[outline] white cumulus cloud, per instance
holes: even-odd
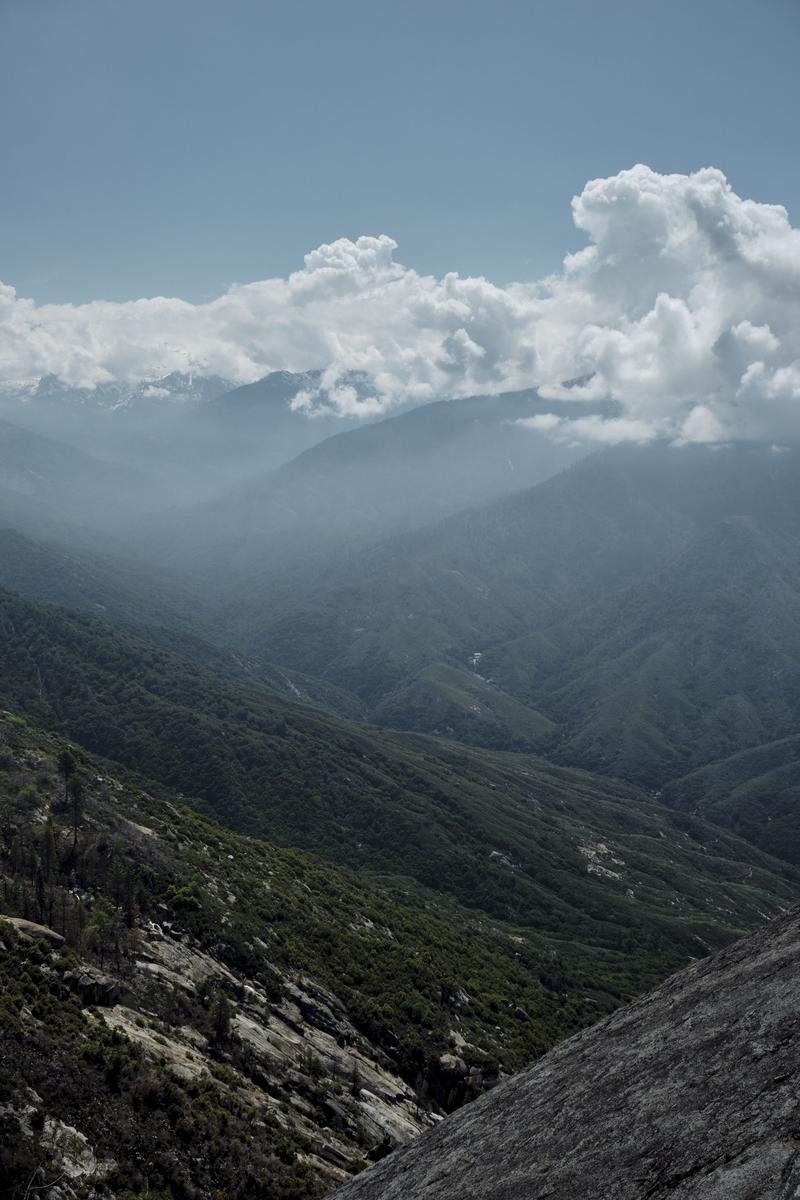
[[[322,404],[341,412],[382,412],[397,403],[537,386],[544,398],[612,404],[614,416],[532,418],[530,424],[555,436],[608,442],[666,437],[682,441],[766,440],[778,444],[800,441],[800,231],[792,227],[784,208],[739,198],[719,170],[708,168],[689,175],[661,175],[642,165],[609,178],[591,181],[573,201],[574,222],[587,236],[586,248],[566,258],[561,271],[542,281],[498,286],[484,278],[422,276],[395,259],[396,243],[386,236],[335,240],[307,254],[303,268],[290,276],[235,286],[205,305],[161,297],[122,303],[98,302],[82,305],[39,305],[0,283],[0,382],[26,381],[53,373],[69,385],[88,387],[113,380],[133,383],[188,369],[247,383],[273,370],[323,370],[320,387],[303,391],[295,403],[310,412]]]
[[[573,202],[574,221],[590,238],[590,246],[565,261],[564,272],[551,280],[537,320],[538,379],[544,396],[616,401],[620,411],[619,440],[665,436],[688,441],[716,441],[738,438],[798,441],[800,420],[800,231],[792,227],[784,208],[739,198],[720,171],[706,168],[691,175],[661,175],[642,165],[611,178],[591,182]],[[614,424],[596,423],[596,437],[608,441]],[[557,380],[584,379],[580,385],[566,388]]]

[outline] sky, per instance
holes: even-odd
[[[800,440],[800,162],[798,151],[800,4],[795,0],[670,0],[435,2],[214,0],[0,0],[0,111],[12,117],[0,122],[0,386],[21,386],[51,373],[73,387],[153,380],[180,369],[246,383],[274,370],[325,372],[296,402],[308,410],[381,413],[398,404],[537,385],[544,398],[614,402],[617,416],[564,421],[547,414],[534,419],[554,437],[644,441],[655,437],[711,442],[744,437],[784,444]]]
[[[0,0],[0,278],[40,304],[162,295],[209,301],[232,283],[286,275],[302,266],[305,253],[341,237],[388,234],[399,244],[400,259],[424,274],[484,275],[498,283],[543,277],[583,243],[571,223],[570,200],[589,181],[644,162],[663,174],[719,166],[739,194],[782,204],[800,222],[800,159],[797,134],[800,4],[793,0],[296,0]]]

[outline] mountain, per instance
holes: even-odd
[[[212,575],[233,570],[258,579],[260,572],[274,575],[276,562],[339,554],[341,546],[375,541],[399,531],[418,527],[537,483],[585,455],[583,448],[556,444],[544,434],[518,427],[521,419],[554,407],[531,391],[431,403],[352,428],[353,420],[291,412],[288,398],[299,377],[280,374],[226,395],[195,413],[197,422],[218,425],[220,438],[229,439],[241,429],[242,455],[251,453],[260,436],[277,462],[288,457],[288,447],[301,448],[303,440],[317,443],[268,474],[254,476],[229,493],[148,526],[148,546],[162,546],[171,561],[185,559]],[[571,413],[575,405],[562,404],[555,407]]]
[[[187,612],[197,608],[196,599],[180,581],[163,572],[157,577],[133,558],[111,553],[104,544],[102,551],[93,547],[91,536],[69,537],[67,546],[53,538],[53,525],[45,526],[51,537],[31,537],[16,529],[0,525],[0,585],[27,596],[47,600],[97,613],[105,613],[164,627],[187,628]],[[64,537],[64,526],[57,526],[57,532]]]
[[[534,1198],[605,1200],[788,1200],[800,1191],[797,1139],[800,1040],[795,1001],[800,979],[800,911],[795,909],[748,939],[668,980],[657,990],[553,1050],[531,1067],[334,1193],[343,1200],[526,1200]]]
[[[146,469],[158,460],[163,446],[177,438],[193,409],[204,406],[231,389],[231,384],[217,377],[206,377],[185,373],[172,374],[139,383],[116,381],[98,384],[95,388],[74,388],[49,375],[25,387],[0,386],[0,416],[32,432],[61,441],[99,457]]]
[[[355,697],[328,683],[252,657],[245,659],[224,643],[214,643],[204,618],[209,616],[190,581],[166,568],[157,573],[138,559],[122,552],[117,543],[97,549],[91,537],[76,538],[72,529],[66,543],[26,536],[17,530],[0,527],[0,585],[31,598],[46,600],[109,618],[121,618],[146,630],[145,636],[197,656],[208,669],[226,674],[234,663],[265,685],[275,696],[328,708],[344,716],[359,717],[364,714]]]
[[[646,493],[654,473],[647,455],[606,453],[592,456],[539,485],[482,508],[467,511],[414,532],[386,540],[362,552],[346,555],[318,580],[310,579],[305,597],[285,612],[258,608],[258,598],[234,597],[252,616],[254,635],[287,660],[294,655],[317,674],[327,674],[375,704],[416,667],[443,660],[461,669],[471,665],[472,655],[532,630],[546,629],[570,615],[578,614],[600,596],[619,591],[690,540],[692,525],[689,515]]]
[[[253,383],[228,390],[193,412],[183,432],[191,444],[216,446],[219,465],[240,463],[238,472],[230,471],[230,487],[244,477],[273,469],[333,434],[356,427],[368,418],[358,415],[340,416],[324,406],[312,414],[303,407],[292,407],[292,402],[302,393],[311,389],[324,395],[321,385],[322,373],[318,371],[299,373],[276,371]],[[362,389],[363,381],[353,379],[353,385]]]
[[[279,602],[243,588],[229,606],[254,651],[355,692],[375,718],[393,725],[442,733],[484,745],[537,748],[560,759],[657,786],[740,749],[791,735],[800,701],[800,473],[796,454],[757,447],[654,447],[620,448],[592,456],[535,488],[341,558]]]
[[[161,507],[194,502],[223,492],[250,474],[273,468],[348,423],[331,415],[311,418],[303,412],[291,410],[291,399],[312,381],[310,376],[277,372],[256,383],[238,388],[219,378],[177,373],[136,385],[114,382],[87,389],[72,388],[49,376],[24,390],[0,389],[0,415],[32,433],[50,437],[99,458],[117,462],[152,474]]]
[[[594,991],[606,1002],[635,994],[692,956],[739,933],[793,897],[797,872],[697,818],[674,812],[628,785],[553,766],[526,755],[493,755],[414,735],[401,735],[357,725],[272,695],[244,663],[202,660],[189,639],[175,649],[172,638],[0,593],[0,699],[5,705],[150,779],[150,787],[191,795],[204,811],[235,830],[314,852],[372,877],[391,878],[414,893],[421,888],[474,910],[481,920],[512,924],[520,952],[552,959],[563,974],[582,979],[589,1009]]]
[[[98,458],[77,448],[0,419],[0,520],[33,530],[61,529],[70,524],[76,527],[103,530],[117,528],[136,512],[140,513],[159,504],[157,482],[145,472]]]
[[[190,373],[173,372],[163,376],[137,383],[114,381],[97,384],[94,388],[69,386],[51,374],[28,384],[16,385],[5,383],[0,388],[0,402],[11,411],[22,412],[33,422],[44,423],[57,418],[59,413],[84,411],[90,421],[97,413],[126,410],[142,412],[152,407],[155,401],[161,409],[166,404],[190,405],[207,403],[231,389],[231,383],[217,376],[201,376]]]
[[[536,692],[547,711],[568,732],[558,752],[572,761],[646,783],[662,782],[697,766],[793,732],[800,709],[800,539],[795,532],[760,526],[752,516],[723,519],[700,533],[687,548],[617,599],[613,610],[592,621],[582,654],[557,662]]]
[[[126,502],[124,472],[21,430],[3,444],[10,463],[30,462],[32,497],[7,491],[7,521],[39,534],[35,552],[7,539],[0,580],[24,592],[181,631],[218,647],[210,666],[231,656],[274,692],[392,727],[443,736],[490,748],[530,751],[658,790],[682,808],[675,781],[731,756],[793,736],[800,699],[800,546],[795,517],[800,507],[798,456],[754,447],[629,447],[590,456],[536,487],[391,538],[377,536],[382,526],[414,520],[414,506],[425,492],[422,446],[430,446],[429,466],[455,444],[463,462],[465,439],[479,445],[507,435],[511,414],[532,398],[514,397],[446,403],[338,435],[217,504],[201,506],[199,523],[182,529],[183,567],[173,525],[159,517],[151,541],[166,527],[170,558],[157,568],[143,546],[136,557],[69,536],[45,569],[44,546],[54,549],[55,517],[95,510],[112,525]],[[747,835],[769,852],[789,853],[800,839],[789,835],[797,766],[789,761],[782,777],[787,794],[779,824],[746,820]],[[742,833],[742,807],[719,800],[715,817]],[[386,506],[365,504],[378,472],[386,481]],[[417,479],[408,504],[403,508],[401,479]],[[267,559],[268,571],[242,565]]]
[[[174,404],[143,472],[9,424],[0,432],[0,781],[0,1170],[25,1190],[33,1178],[80,1178],[80,1188],[193,1197],[316,1197],[475,1098],[561,1041],[787,907],[800,893],[796,714],[800,697],[800,483],[797,456],[756,447],[624,447],[588,456],[576,447],[553,448],[515,423],[538,402],[531,393],[431,405],[336,434],[220,497],[165,512],[114,542],[134,514],[169,497],[206,495],[324,420],[290,408],[297,377],[278,377],[238,392]],[[649,1196],[677,1185],[655,1148]],[[645,1034],[613,1088],[624,1099]],[[519,486],[575,459],[567,469],[530,488]],[[533,1085],[557,1109],[546,1074]],[[95,407],[93,422],[128,412]],[[607,1124],[587,1147],[614,1136]]]

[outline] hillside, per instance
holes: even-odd
[[[519,755],[487,754],[416,735],[400,735],[344,722],[312,708],[279,700],[235,663],[226,672],[177,651],[137,630],[1,593],[0,696],[7,706],[156,782],[151,785],[186,794],[230,828],[309,850],[414,891],[421,886],[473,909],[485,919],[512,922],[525,945],[546,953],[611,1001],[635,994],[693,956],[745,930],[796,895],[797,872],[696,818],[673,812],[633,787]]]
[[[658,990],[555,1049],[537,1063],[334,1194],[342,1200],[517,1200],[546,1196],[555,1200],[663,1200],[790,1200],[800,1186],[796,1140],[800,1054],[796,1002],[800,976],[800,912],[796,909],[750,938],[668,980]]]
[[[32,544],[7,531],[0,581],[26,593],[140,621],[200,639],[188,652],[216,672],[238,662],[249,683],[258,681],[284,700],[298,699],[351,717],[500,750],[530,751],[675,795],[672,783],[719,760],[793,735],[800,694],[800,549],[795,517],[800,501],[796,455],[753,447],[627,447],[591,456],[535,488],[357,550],[351,539],[413,516],[407,503],[427,505],[437,485],[402,488],[409,460],[420,469],[471,436],[474,450],[510,425],[472,400],[438,404],[338,435],[217,506],[203,506],[209,520],[205,548],[186,531],[184,552],[195,571],[181,570],[177,553],[157,571],[147,560],[81,543],[56,546],[43,535]],[[746,822],[749,837],[768,850],[789,853],[796,840],[787,811],[778,837],[755,821]],[[380,504],[364,502],[376,473],[386,479]],[[528,394],[497,398],[505,413],[532,402]],[[733,804],[714,810],[741,833]],[[214,537],[221,538],[228,566],[215,559]],[[210,513],[227,514],[215,533]]]
[[[92,457],[120,463],[151,476],[152,507],[194,502],[223,492],[251,473],[268,471],[326,437],[358,422],[330,416],[312,420],[289,406],[294,395],[309,382],[309,376],[278,372],[245,387],[235,387],[221,378],[177,373],[132,385],[119,381],[90,388],[72,388],[46,376],[35,386],[19,391],[0,385],[0,416],[36,436],[54,440]]]
[[[800,550],[796,519],[800,498],[797,456],[756,447],[657,447],[617,449],[590,457],[534,489],[346,557],[282,600],[243,591],[227,607],[258,652],[349,689],[380,722],[497,747],[536,749],[567,763],[616,774],[653,788],[745,747],[773,741],[791,734],[800,697]]]
[[[115,555],[104,545],[101,552],[89,537],[66,544],[53,536],[30,536],[19,529],[0,524],[0,585],[21,594],[100,614],[106,614],[163,627],[186,628],[189,623],[187,614],[198,609],[196,598],[185,581],[177,579],[165,571],[158,576],[131,556]]]
[[[12,522],[25,529],[40,530],[67,524],[105,530],[120,524],[136,512],[140,513],[156,507],[159,501],[157,482],[148,472],[106,461],[77,448],[0,419],[0,516],[5,524]]]
[[[206,624],[209,614],[191,579],[166,569],[158,573],[135,557],[85,544],[61,545],[58,541],[29,537],[16,530],[0,527],[0,585],[29,597],[53,602],[111,620],[120,619],[138,629],[143,637],[195,657],[210,671],[247,677],[248,682],[259,681],[276,697],[316,705],[356,719],[364,714],[356,698],[332,685],[299,672],[238,653],[223,639],[214,640],[214,631]]]
[[[563,730],[558,754],[565,759],[644,783],[661,783],[697,766],[794,732],[800,701],[800,539],[793,533],[761,527],[750,517],[733,517],[709,527],[663,567],[627,590],[612,607],[588,621],[581,653],[558,656],[543,669],[531,692]]]
[[[350,687],[372,703],[378,702],[418,668],[440,660],[465,668],[474,653],[576,616],[597,599],[616,594],[690,541],[694,526],[680,479],[671,479],[670,466],[682,459],[667,460],[659,474],[645,451],[593,455],[539,486],[344,557],[321,577],[309,579],[305,597],[275,611],[244,588],[230,600],[241,610],[240,623],[250,617],[254,645],[269,645],[272,655]],[[663,485],[652,495],[654,481]]]
[[[800,736],[796,735],[742,750],[670,782],[663,790],[662,797],[665,802],[683,811],[702,815],[720,825],[728,827],[755,844],[791,861],[800,861],[800,838],[798,834],[797,815],[800,798]]]
[[[543,988],[540,973],[554,969],[549,959],[522,958],[508,932],[483,930],[468,914],[425,897],[405,901],[297,853],[232,835],[190,811],[154,797],[130,774],[123,779],[73,745],[70,776],[62,767],[65,745],[8,713],[0,714],[0,1176],[11,1191],[39,1168],[49,1180],[65,1172],[71,1185],[210,1196],[315,1196],[391,1148],[496,1081],[499,1069],[511,1070],[585,1022],[591,1012],[564,978]]]

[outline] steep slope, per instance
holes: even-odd
[[[800,975],[800,911],[796,909],[746,940],[666,981],[658,990],[560,1046],[535,1065],[335,1193],[343,1200],[529,1200],[534,1196],[557,1200],[662,1200],[790,1200],[800,1189],[797,1129],[800,1118],[800,1032],[796,1004]]]
[[[50,601],[112,619],[120,618],[141,627],[145,637],[161,642],[165,647],[195,656],[209,670],[225,674],[238,673],[267,687],[275,697],[317,705],[356,719],[364,714],[356,698],[330,684],[252,657],[245,658],[225,642],[215,642],[207,621],[209,613],[194,583],[178,572],[156,571],[132,556],[86,544],[87,538],[65,545],[0,527],[0,585],[30,597]]]
[[[436,663],[422,669],[405,684],[395,689],[387,699],[376,706],[372,715],[382,725],[443,735],[463,742],[514,749],[529,750],[551,744],[556,727],[553,721],[496,686],[475,670],[460,669],[444,663]]]
[[[565,731],[558,753],[567,760],[645,783],[659,783],[702,764],[793,732],[800,712],[800,538],[793,532],[762,530],[751,517],[735,517],[712,526],[660,570],[628,590],[609,611],[594,614],[582,638],[587,650],[559,657],[541,671],[531,693]]]
[[[567,980],[545,990],[534,960],[522,961],[509,934],[482,931],[468,915],[427,898],[415,903],[370,888],[305,856],[234,836],[188,811],[149,795],[133,776],[122,780],[72,746],[73,774],[64,798],[63,744],[7,712],[0,715],[0,1159],[3,1188],[28,1184],[40,1167],[42,1181],[67,1176],[65,1196],[101,1181],[115,1194],[131,1187],[205,1196],[313,1196],[432,1123],[431,1113],[451,1109],[495,1082],[501,1060],[506,1070],[529,1059],[585,1021],[590,1010],[566,992]]]
[[[163,571],[158,576],[135,559],[99,550],[96,539],[82,538],[65,545],[52,537],[27,535],[19,530],[0,525],[0,585],[25,595],[96,613],[113,615],[159,626],[188,626],[187,613],[198,614],[197,596],[188,586]]]
[[[270,646],[273,654],[351,687],[371,703],[385,697],[399,681],[420,666],[442,660],[464,666],[474,652],[535,629],[542,629],[581,611],[600,596],[616,593],[660,562],[664,555],[688,545],[696,525],[685,488],[668,470],[675,463],[683,476],[684,460],[631,452],[594,455],[535,488],[344,558],[309,588],[305,602],[294,597],[290,611],[259,611],[259,598],[235,597],[252,619],[255,639]]]

